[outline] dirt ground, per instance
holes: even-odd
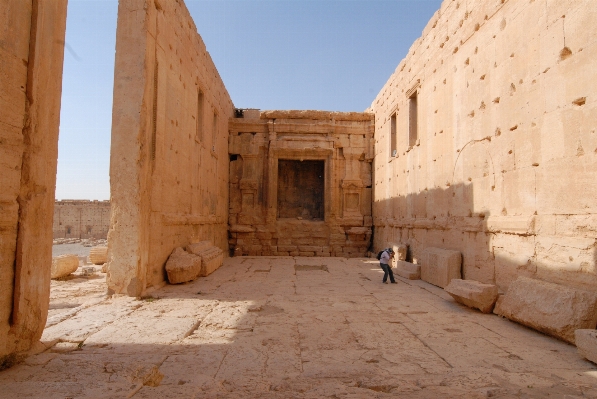
[[[223,267],[211,275],[183,285],[166,286],[141,299],[105,295],[104,274],[52,282],[51,312],[42,341],[48,349],[0,373],[0,398],[379,398],[488,398],[597,398],[597,365],[580,358],[575,347],[491,314],[487,315],[459,305],[441,289],[420,281],[399,280],[398,284],[381,284],[382,273],[374,259],[245,257],[226,259]]]

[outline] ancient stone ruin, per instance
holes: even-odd
[[[67,200],[55,201],[54,207],[53,226],[53,239],[63,238],[66,239],[72,238],[87,239],[106,239],[110,223],[110,201],[105,201]]]
[[[364,256],[369,249],[372,232],[371,199],[371,163],[373,159],[373,139],[374,127],[372,114],[311,111],[270,111],[261,113],[251,110],[231,119],[229,123],[230,184],[229,231],[231,252],[236,255],[315,256]]]
[[[400,277],[423,280],[446,289],[462,303],[489,313],[499,293],[493,312],[585,348],[595,343],[597,268],[597,143],[595,116],[597,105],[597,17],[592,1],[445,1],[365,112],[237,110],[182,0],[120,0],[118,18],[111,152],[111,209],[106,279],[109,293],[139,297],[166,284],[168,258],[174,253],[193,258],[177,283],[213,272],[226,256],[361,257],[390,246],[404,248],[404,259],[399,259]],[[51,270],[51,244],[66,9],[66,0],[2,2],[0,15],[10,15],[9,29],[0,30],[0,58],[4,67],[0,79],[0,183],[0,364],[9,365],[38,341],[46,324]],[[201,243],[210,254],[192,254],[190,248]],[[586,357],[595,361],[594,350],[583,349]]]

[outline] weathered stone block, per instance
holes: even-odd
[[[223,251],[219,248],[212,245],[210,241],[202,241],[202,242],[191,244],[187,246],[187,250],[198,256],[200,256],[202,261],[199,276],[207,276],[219,268],[223,262]],[[258,251],[252,245],[249,249],[249,253]],[[261,250],[261,246],[259,246],[259,251]]]
[[[76,271],[79,265],[79,259],[77,255],[71,254],[66,254],[55,257],[52,259],[51,274],[52,279],[64,277]]]
[[[420,265],[400,260],[396,261],[397,268],[395,274],[407,279],[413,280],[417,280],[421,278],[421,269]]]
[[[97,246],[90,249],[89,260],[92,264],[99,265],[101,265],[107,262],[107,253],[108,247],[106,246]]]
[[[500,315],[524,325],[574,344],[574,331],[578,329],[595,329],[597,322],[597,293],[580,290],[524,277],[520,277],[511,284],[507,292],[497,302],[494,313]]]
[[[201,257],[187,252],[182,248],[178,246],[172,253],[168,259],[165,267],[168,277],[168,281],[172,284],[177,284],[195,280],[199,275],[201,271],[202,260]]]
[[[420,258],[421,262],[421,279],[432,284],[443,288],[447,286],[453,278],[461,278],[461,269],[462,257],[460,252],[456,251],[437,248],[427,248]]]
[[[597,330],[593,329],[576,329],[575,332],[575,343],[577,347],[579,354],[587,359],[592,362],[597,364]]]
[[[469,307],[478,309],[484,313],[491,313],[498,298],[498,290],[496,285],[490,284],[485,284],[472,280],[452,279],[445,289],[456,301]]]
[[[278,245],[278,251],[282,252],[286,252],[297,251],[298,249],[298,247],[294,245]]]
[[[299,244],[299,251],[306,252],[321,252],[322,248],[323,247],[317,246],[300,246]]]

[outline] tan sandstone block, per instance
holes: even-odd
[[[107,246],[97,246],[90,249],[89,260],[92,264],[98,265],[101,265],[107,262],[107,250],[108,250]]]
[[[223,262],[223,252],[220,248],[213,246],[209,240],[208,240],[188,245],[186,249],[193,254],[201,257],[202,262],[200,270],[199,276],[207,276],[219,268]]]
[[[417,280],[421,278],[421,269],[420,265],[400,260],[396,260],[397,268],[395,273],[400,276],[407,279],[413,280]]]
[[[574,331],[578,329],[594,329],[597,324],[597,293],[580,290],[560,285],[524,277],[520,277],[511,284],[506,294],[499,299],[494,310],[494,313],[552,336],[574,344]]]
[[[577,347],[579,354],[587,359],[592,362],[597,364],[597,330],[593,329],[576,329],[575,332],[575,343]]]
[[[165,267],[168,277],[169,282],[172,284],[184,283],[195,279],[200,275],[202,261],[201,257],[187,252],[182,248],[178,246],[172,253],[168,259]]]
[[[484,284],[480,282],[471,280],[453,279],[445,289],[456,301],[469,307],[478,309],[484,313],[491,313],[498,298],[498,290],[496,285],[490,284]]]
[[[461,269],[462,257],[460,252],[456,251],[437,248],[427,248],[421,257],[421,279],[432,284],[443,288],[447,286],[453,278],[461,278]]]
[[[71,254],[66,254],[55,257],[52,259],[51,274],[51,278],[54,279],[66,276],[76,271],[79,265],[79,259],[77,255]]]

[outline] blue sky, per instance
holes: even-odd
[[[275,0],[187,0],[186,4],[230,94],[235,106],[242,108],[281,109],[314,109],[344,111],[362,111],[368,107],[439,6],[441,0]],[[117,0],[69,0],[66,39],[56,199],[109,199],[109,159]]]

